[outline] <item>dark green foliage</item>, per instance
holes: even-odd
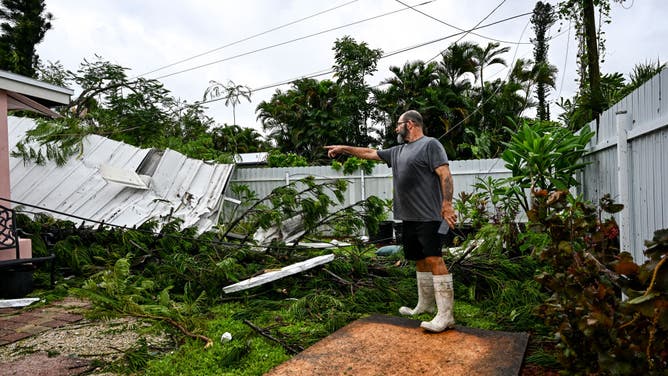
[[[47,225],[59,230],[57,240],[64,253],[70,244],[92,260],[91,266],[80,265],[76,268],[60,264],[72,273],[85,273],[89,278],[83,287],[73,290],[93,301],[97,316],[132,315],[153,321],[158,329],[174,333],[176,338],[183,338],[183,332],[177,331],[176,323],[190,332],[213,340],[213,345],[202,351],[204,341],[187,337],[173,354],[156,353],[141,342],[125,353],[124,362],[109,367],[148,374],[235,374],[260,375],[287,358],[288,354],[307,347],[352,321],[372,313],[395,314],[400,305],[416,301],[414,269],[406,266],[400,254],[386,259],[375,257],[373,246],[359,243],[335,251],[336,259],[329,264],[246,291],[223,296],[222,288],[241,279],[317,255],[320,251],[285,246],[279,242],[273,244],[268,252],[259,252],[248,243],[226,242],[215,232],[195,236],[190,229],[180,230],[178,221],[168,222],[158,230],[156,221],[147,222],[138,229],[88,229],[42,217]],[[482,249],[473,258],[482,262],[478,267],[469,261],[454,269],[458,301],[456,312],[461,323],[485,328],[523,330],[532,326],[527,307],[536,296],[532,293],[521,295],[523,291],[533,291],[527,259],[508,260],[498,242],[489,242],[491,248]],[[311,180],[305,180],[300,191],[295,185],[283,187],[254,207],[251,215],[236,226],[237,230],[253,229],[254,225],[241,226],[245,222],[258,223],[252,217],[273,219],[301,210],[304,197],[310,203],[305,206],[317,213],[318,205],[311,194],[319,190]],[[350,239],[350,231],[378,223],[388,205],[374,197],[356,206],[365,209],[361,212],[346,208],[326,216],[339,236]],[[335,193],[345,188],[345,180],[325,185]],[[247,324],[253,324],[280,342],[270,341]],[[218,341],[223,332],[233,333],[233,340],[224,344]],[[95,257],[85,252],[83,244],[95,250]],[[469,304],[463,291],[474,291]],[[64,258],[61,263],[74,263],[73,258]],[[490,311],[479,310],[481,303]],[[476,277],[471,280],[465,276],[470,273]],[[322,237],[314,232],[307,237]],[[245,197],[254,197],[247,191]]]
[[[345,160],[345,162],[341,163],[336,160],[332,161],[332,168],[337,171],[342,171],[346,174],[351,174],[358,170],[362,170],[365,174],[371,174],[373,169],[376,165],[376,161],[362,159],[354,157],[350,157]]]
[[[267,159],[267,167],[301,167],[308,166],[308,162],[307,159],[301,156],[294,153],[282,153],[275,149],[270,151]]]
[[[146,366],[148,362],[152,357],[151,353],[149,351],[149,347],[145,338],[140,338],[138,342],[132,347],[124,352],[123,356],[123,360],[127,365],[127,369],[131,372],[136,372],[142,370]]]
[[[245,153],[260,152],[272,149],[271,145],[263,139],[262,135],[252,128],[246,128],[236,125],[227,125],[220,127],[215,127],[210,132],[214,149],[219,152],[234,153]]]
[[[292,82],[292,88],[286,91],[277,90],[270,100],[261,102],[257,107],[258,117],[281,153],[294,153],[313,163],[328,161],[323,146],[333,144],[368,145],[376,143],[366,125],[372,109],[368,99],[372,89],[365,83],[365,77],[375,71],[377,62],[383,52],[379,50],[372,50],[364,43],[356,43],[351,37],[345,37],[336,41],[334,49],[336,62],[334,66],[336,81],[326,80],[319,81],[308,78],[300,79]]]
[[[0,7],[0,69],[29,77],[34,77],[36,69],[39,63],[39,58],[34,47],[42,41],[46,33],[51,27],[52,14],[45,11],[45,0],[2,0]]]
[[[445,257],[448,267],[458,282],[455,286],[457,298],[473,304],[479,305],[499,327],[510,328],[514,330],[536,330],[537,320],[533,313],[536,306],[543,302],[546,296],[537,283],[531,279],[536,270],[541,269],[539,264],[533,257],[526,255],[514,256],[519,253],[516,249],[506,247],[501,235],[503,227],[489,224],[482,227],[475,236],[478,246],[464,258],[457,254],[450,254]],[[470,244],[466,241],[463,248]]]

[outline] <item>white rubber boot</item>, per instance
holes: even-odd
[[[451,274],[444,275],[434,275],[433,278],[435,298],[438,310],[437,314],[431,322],[422,322],[420,327],[432,332],[441,332],[448,328],[452,328],[454,326],[455,322],[453,315],[454,294],[452,276]]]
[[[431,272],[416,272],[418,291],[418,302],[416,307],[412,309],[404,306],[400,307],[399,313],[403,315],[416,315],[425,312],[433,313],[435,310],[434,285]]]

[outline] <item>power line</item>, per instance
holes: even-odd
[[[220,50],[252,39],[298,23],[303,21],[329,12],[346,6],[358,1],[359,0],[353,0],[346,3],[311,15],[267,30],[244,38],[210,50],[178,61],[155,69],[137,76],[138,77],[145,76],[149,74],[154,73],[173,66]]]
[[[482,109],[484,104],[485,104],[493,98],[495,94],[497,94],[501,87],[500,84],[493,93],[478,107],[473,110],[470,114],[460,121],[454,126],[445,133],[438,138],[439,140],[449,134],[454,130],[460,126],[465,121],[478,112]],[[520,36],[520,41],[523,36],[529,23],[526,24]],[[511,71],[512,73],[512,68],[510,68],[506,77],[506,82],[510,76]],[[514,62],[517,55],[518,48],[516,48],[513,58]],[[484,83],[481,84],[484,85]]]
[[[417,9],[412,6],[408,5],[403,2],[399,0],[394,0],[397,2],[427,17],[440,23],[445,25],[463,32],[466,32],[466,30],[453,25],[446,22],[430,15]],[[503,43],[509,44],[513,44],[516,42],[506,41],[489,37],[476,33],[471,32],[469,33],[482,38]],[[526,42],[518,42],[518,44],[530,44],[532,43]]]
[[[466,33],[466,31],[452,34],[429,41],[408,47],[402,48],[389,53],[384,54],[380,59],[386,58],[431,44],[439,42]],[[255,89],[250,90],[254,92],[282,86],[303,78],[311,78],[326,75],[334,72],[332,69],[324,71],[320,71],[298,77],[292,79],[284,80],[278,83],[265,85]],[[509,17],[487,24],[475,28],[475,30],[486,28],[494,25],[532,14],[531,12],[524,13]],[[217,98],[206,101],[196,102],[198,104],[204,104],[222,100],[225,98]]]
[[[570,43],[570,39],[571,21],[569,21],[568,32],[568,36],[567,40],[566,51],[564,59],[564,67],[562,71],[561,81],[560,85],[559,94],[558,96],[561,97],[562,90],[563,90],[565,75],[566,67],[568,60],[569,47]]]
[[[499,8],[504,4],[506,0],[502,0],[495,8],[482,19],[472,28],[468,30],[466,30],[463,34],[455,43],[457,43],[467,35],[478,28],[480,24],[492,15]],[[427,62],[430,62],[435,59],[442,54],[445,50],[442,50],[439,54],[428,60]],[[532,12],[527,13],[531,15]]]
[[[360,20],[351,23],[328,29],[296,38],[286,41],[267,46],[250,51],[211,62],[161,76],[154,78],[158,80],[169,77],[201,68],[222,62],[227,61],[252,54],[273,48],[281,46],[333,31],[383,17],[410,9],[410,8],[404,8]],[[435,0],[430,0],[418,5],[421,6],[432,2]]]

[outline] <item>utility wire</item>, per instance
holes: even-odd
[[[486,20],[488,18],[505,3],[506,0],[502,0],[495,8],[482,19],[472,28],[468,30],[465,31],[461,37],[457,39],[458,40],[453,43],[457,43],[463,39],[463,38],[474,30],[478,29],[480,24]],[[439,54],[428,60],[427,63],[428,63],[435,59],[439,56],[445,52],[445,50],[442,50]],[[529,12],[526,14],[531,14],[534,12]]]
[[[404,11],[410,8],[404,8],[367,18],[343,25],[321,31],[296,38],[286,41],[267,46],[250,51],[211,62],[175,72],[157,77],[154,80],[158,80],[191,71],[215,64],[227,61],[252,54],[288,44],[320,35],[333,31],[362,23]],[[430,0],[418,5],[421,6],[432,2],[435,0]]]
[[[434,17],[429,14],[417,9],[416,8],[405,3],[399,0],[394,0],[397,2],[427,17],[440,23],[460,31],[464,32],[468,31],[448,23],[438,18]],[[469,31],[469,33],[485,39],[499,42],[509,44],[513,44],[516,42],[506,41],[489,37]],[[532,44],[529,42],[517,42],[520,44]]]
[[[252,39],[298,23],[303,21],[329,12],[346,6],[358,1],[359,0],[354,0],[349,2],[311,15],[267,30],[244,38],[227,44],[207,51],[175,62],[155,69],[137,76],[138,77],[145,76],[165,69],[194,59],[220,50]]]
[[[408,47],[403,48],[387,53],[379,58],[382,59],[403,53],[415,49],[439,42],[463,34],[467,33],[467,31],[462,31],[439,38]],[[305,75],[295,78],[281,81],[277,83],[265,85],[255,89],[250,90],[254,92],[268,89],[282,86],[303,78],[312,78],[333,73],[333,70],[327,70],[325,71],[320,71]],[[477,27],[476,30],[486,28],[501,23],[532,14],[534,12],[528,12],[509,17]],[[206,101],[196,102],[196,104],[205,104],[218,101],[225,99],[224,96],[220,98],[211,99]]]
[[[445,133],[438,138],[439,140],[448,135],[462,124],[468,119],[475,114],[481,110],[485,104],[493,98],[497,94],[501,87],[500,84],[493,93],[479,106],[467,116],[456,124],[456,125],[451,128]],[[529,23],[526,24],[520,36],[520,41],[523,36],[526,30]],[[508,69],[508,73],[506,77],[507,82],[512,71],[512,67]],[[516,48],[513,58],[514,62],[517,55],[518,48]],[[484,83],[481,84],[484,85]]]
[[[252,90],[253,92],[282,86],[303,78],[312,78],[326,75],[335,72],[331,69],[314,72],[294,78],[281,81],[281,82],[265,85]],[[462,34],[463,33],[457,33],[434,40],[409,47],[403,48],[383,55],[380,59],[392,56],[434,43]],[[488,24],[478,27],[480,29],[513,19],[531,14],[534,12],[527,12]],[[221,100],[225,98],[218,98],[202,102],[196,102],[199,104],[204,104]],[[567,31],[563,31],[554,36],[549,38],[549,40],[553,40],[569,31],[568,29]],[[507,42],[510,44],[531,44],[529,43],[525,43]],[[383,85],[382,83],[375,86],[376,88]]]
[[[565,75],[567,62],[568,62],[568,57],[570,41],[571,21],[569,21],[568,32],[568,36],[567,40],[566,51],[564,59],[564,66],[562,72],[560,87],[558,97],[561,98],[561,96],[564,84]]]

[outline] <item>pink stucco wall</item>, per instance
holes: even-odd
[[[0,90],[0,197],[11,199],[10,192],[9,146],[8,133],[8,117],[7,119],[8,105],[7,95],[4,90]],[[19,246],[21,258],[28,258],[32,257],[31,239],[19,239]],[[0,251],[0,260],[13,259],[17,257],[14,249]],[[6,206],[11,208],[11,203],[0,199],[0,205]]]
[[[0,90],[0,197],[10,198],[10,178],[9,163],[8,130],[8,118],[7,120],[8,104],[7,95],[4,90]],[[11,206],[8,202],[0,200],[0,205],[11,207]]]

